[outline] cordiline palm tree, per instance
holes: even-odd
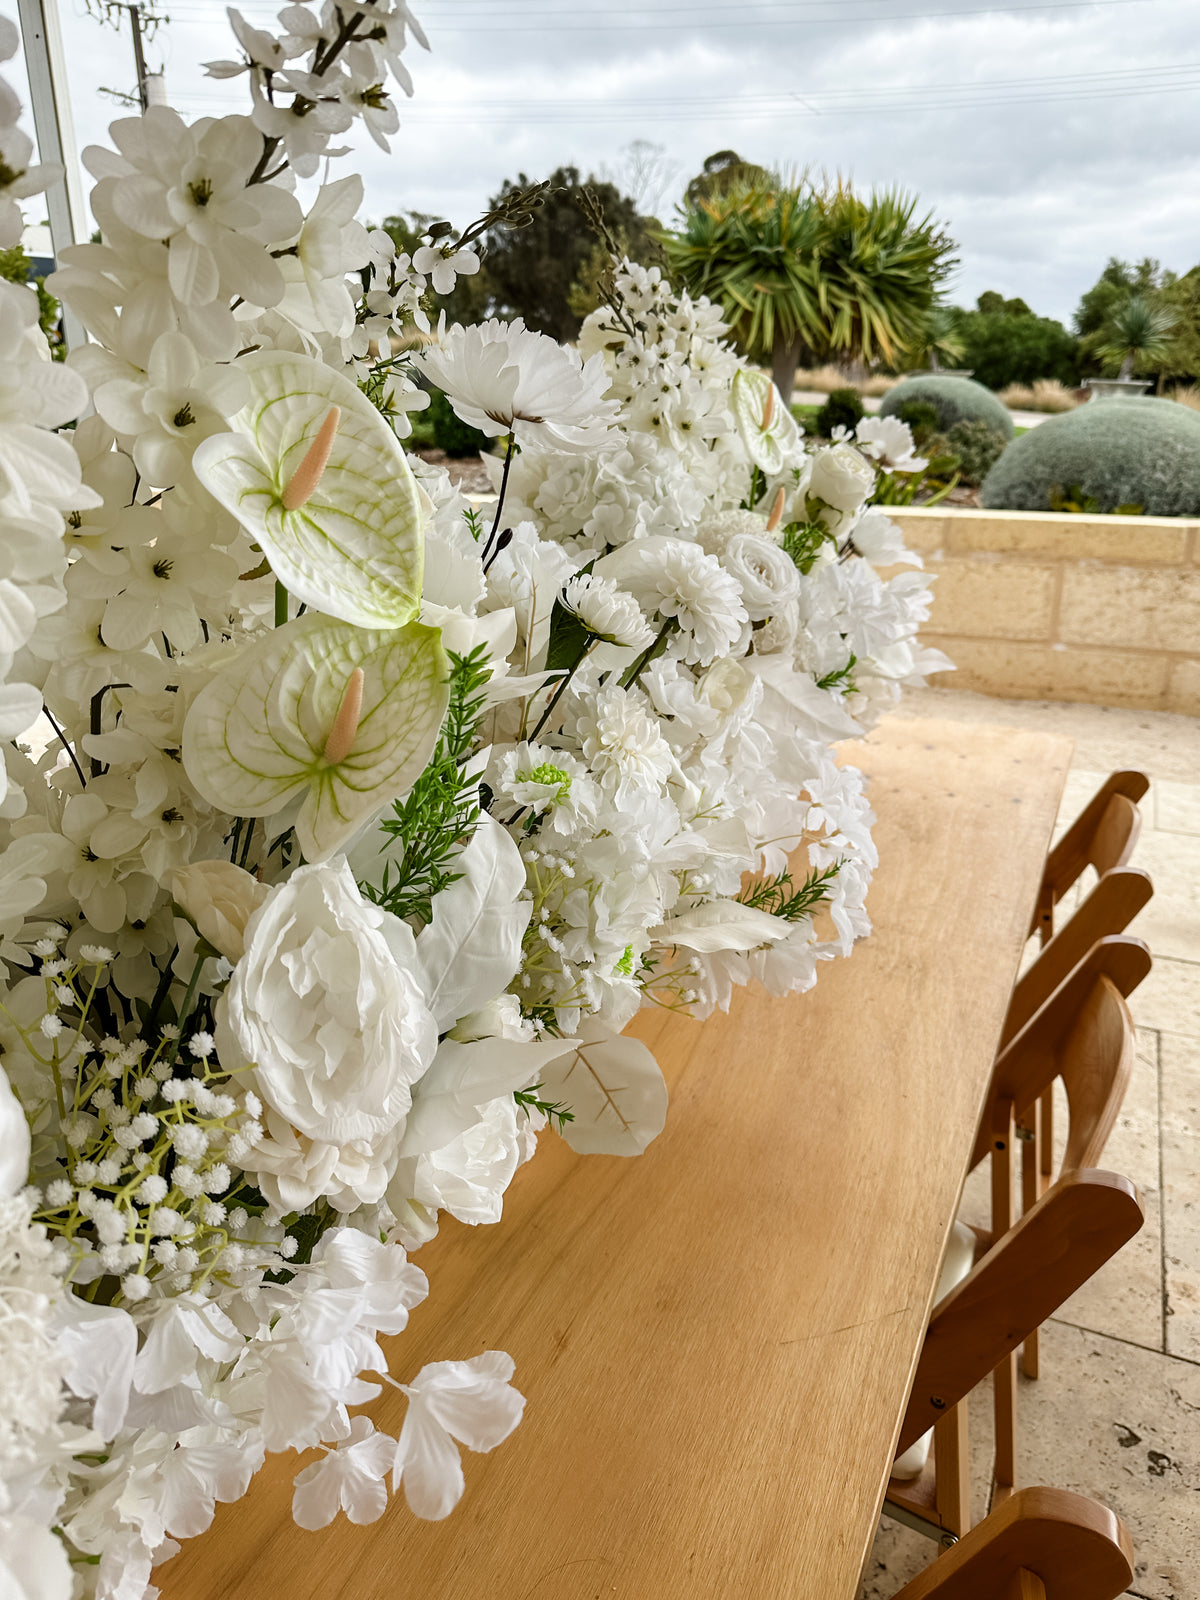
[[[820,208],[814,196],[800,188],[761,183],[718,192],[686,210],[680,232],[661,235],[671,275],[696,295],[704,294],[720,305],[735,340],[751,358],[771,360],[775,381],[786,401],[790,397],[796,366],[820,321],[820,298],[815,269],[815,255],[820,235]]]
[[[1104,361],[1119,363],[1118,379],[1130,380],[1137,362],[1152,363],[1161,360],[1167,352],[1178,321],[1176,314],[1168,308],[1152,305],[1144,296],[1132,295],[1117,306],[1102,331],[1102,341],[1097,348],[1097,353]]]
[[[661,236],[670,271],[689,291],[706,294],[721,305],[735,339],[750,357],[771,362],[777,387],[789,399],[796,365],[805,352],[817,361],[892,360],[920,334],[938,286],[953,264],[951,242],[926,218],[914,222],[915,200],[892,190],[861,200],[843,183],[819,192],[803,179],[797,184],[762,183],[717,193],[685,211],[679,232]]]

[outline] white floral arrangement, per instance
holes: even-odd
[[[399,123],[388,75],[410,90],[400,53],[418,29],[402,0],[360,0],[355,8],[286,6],[272,35],[229,13],[243,57],[209,71],[249,77],[251,113],[188,124],[166,107],[113,123],[113,148],[85,152],[101,241],[66,249],[51,284],[92,338],[53,363],[30,288],[0,283],[0,669],[0,1334],[0,1591],[16,1600],[144,1600],[154,1568],[245,1490],[267,1451],[320,1449],[296,1479],[293,1515],[303,1528],[375,1520],[400,1488],[418,1517],[445,1517],[464,1491],[459,1446],[491,1451],[515,1428],[524,1406],[503,1353],[430,1363],[402,1384],[388,1372],[426,1277],[409,1259],[448,1214],[471,1225],[498,1221],[506,1188],[549,1119],[576,1151],[637,1155],[664,1125],[667,1089],[648,1049],[620,1031],[646,1003],[704,1014],[753,979],[774,995],[801,990],[869,929],[864,903],[874,858],[861,776],[832,753],[942,658],[915,642],[930,594],[918,560],[870,500],[877,464],[919,469],[903,424],[864,420],[854,442],[810,448],[767,378],[732,352],[714,307],[673,292],[657,271],[619,262],[575,352],[515,323],[431,327],[427,294],[476,269],[489,216],[460,234],[437,227],[411,257],[359,223],[361,179],[325,176],[306,210],[295,196],[357,117],[384,148]],[[475,505],[401,445],[432,384],[497,443],[494,500]],[[46,186],[7,86],[0,93],[0,246],[20,239],[19,199]],[[399,1437],[380,1433],[359,1409],[388,1383],[408,1399]]]

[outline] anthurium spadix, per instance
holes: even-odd
[[[415,622],[397,630],[365,630],[312,612],[263,636],[218,670],[191,705],[184,724],[183,761],[189,779],[204,797],[228,813],[250,817],[274,815],[296,798],[302,799],[293,827],[305,859],[316,863],[336,852],[383,804],[407,792],[430,758],[448,702],[448,665],[438,631]]]
[[[301,355],[264,349],[237,362],[251,384],[249,402],[231,419],[234,431],[207,439],[192,457],[195,471],[209,491],[256,538],[274,573],[292,595],[314,609],[364,628],[397,628],[412,620],[419,603],[423,565],[420,495],[402,449],[387,423],[351,381],[320,361]]]
[[[793,451],[799,436],[798,425],[770,377],[760,370],[744,367],[737,372],[731,385],[730,402],[737,426],[751,460],[770,477],[783,470],[785,458]]]

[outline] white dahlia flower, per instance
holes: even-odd
[[[653,640],[654,634],[635,598],[605,578],[583,573],[571,578],[562,589],[563,606],[576,615],[588,632],[608,643],[640,650],[645,649]]]

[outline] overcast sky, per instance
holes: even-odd
[[[659,213],[666,221],[685,181],[711,152],[728,146],[765,165],[843,172],[861,189],[896,185],[915,191],[958,243],[961,262],[949,298],[967,305],[985,288],[1023,297],[1035,311],[1066,320],[1109,256],[1154,256],[1179,273],[1200,262],[1200,55],[1195,6],[1186,0],[1015,0],[1007,7],[980,0],[782,0],[766,5],[704,0],[412,0],[433,47],[407,54],[415,85],[389,158],[362,136],[340,169],[363,172],[370,218],[403,208],[438,213],[461,225],[473,219],[506,177],[541,178],[564,161],[614,177],[626,171],[633,140],[661,146]],[[223,8],[209,0],[163,0],[171,20],[146,48],[150,67],[165,66],[169,100],[188,118],[244,109],[245,79],[220,84],[203,76],[201,61],[235,55]],[[100,142],[115,108],[98,90],[133,87],[130,39],[87,17],[83,0],[60,0],[78,143]],[[276,8],[251,0],[244,14],[265,26]]]

